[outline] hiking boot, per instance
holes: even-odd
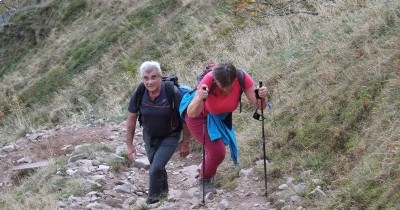
[[[207,194],[211,192],[212,193],[216,193],[216,189],[213,183],[213,182],[212,178],[207,179],[199,178],[199,182],[200,192],[201,194],[203,191],[203,187],[204,185],[204,193]]]
[[[160,201],[158,197],[148,197],[146,201],[146,204],[151,204],[156,203]]]
[[[158,195],[149,196],[146,201],[147,204],[151,204],[159,202],[163,200],[167,200],[168,198],[168,190],[167,190],[165,191],[164,191],[157,196]]]
[[[161,193],[159,199],[162,200],[167,200],[168,198],[168,191],[165,191]]]

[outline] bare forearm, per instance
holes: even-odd
[[[202,111],[204,107],[204,103],[202,98],[197,94],[195,96],[189,105],[187,109],[187,113],[189,117],[193,118],[194,117],[198,117]]]
[[[127,121],[127,132],[126,143],[129,149],[133,147],[135,142],[134,141],[135,132],[136,126],[137,114],[135,113],[129,113]]]
[[[135,145],[134,138],[134,131],[132,132],[128,130],[126,142],[126,145],[129,147],[133,147],[134,143]]]

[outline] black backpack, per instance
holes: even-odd
[[[174,114],[172,117],[171,127],[176,127],[181,126],[181,123],[179,117],[178,108],[179,110],[179,105],[180,104],[175,101],[175,92],[174,88],[175,86],[179,88],[180,88],[180,86],[178,82],[178,77],[174,75],[170,75],[172,76],[166,76],[162,77],[162,81],[165,85],[166,96],[169,104],[170,104],[171,113],[178,113],[176,116]],[[145,87],[143,82],[138,85],[135,96],[136,107],[138,107],[138,117],[139,125],[142,126],[142,115],[140,111],[140,107],[142,103],[142,99],[145,92]]]
[[[244,71],[241,69],[236,69],[236,75],[238,79],[240,85],[239,102],[239,106],[240,108],[239,110],[241,113],[242,109],[241,96],[245,89],[245,78],[244,80],[245,75]],[[217,65],[218,64],[212,63],[208,63],[206,67],[203,70],[201,74],[197,76],[197,81],[200,82],[206,74],[213,70]],[[215,95],[215,93],[214,91],[217,85],[215,81],[213,80],[212,84],[209,91],[211,95],[212,94]]]

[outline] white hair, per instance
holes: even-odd
[[[142,63],[140,67],[140,77],[143,78],[144,74],[151,71],[156,71],[161,77],[162,73],[161,68],[159,63],[155,61],[146,61]]]

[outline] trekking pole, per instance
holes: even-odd
[[[261,111],[261,115],[262,121],[261,119],[262,125],[262,131],[263,149],[263,156],[264,170],[265,188],[266,189],[265,194],[267,197],[267,176],[266,159],[266,144],[264,128],[264,120],[263,105],[263,101],[260,97]],[[261,88],[263,84],[262,85],[262,81],[259,81],[259,88]]]
[[[202,191],[202,204],[205,205],[205,182],[204,178],[205,168],[205,152],[206,134],[206,124],[207,114],[206,117],[203,117],[203,139],[202,156]],[[205,105],[206,99],[203,99],[203,114],[205,114]],[[206,90],[206,87],[203,87],[203,90]]]

